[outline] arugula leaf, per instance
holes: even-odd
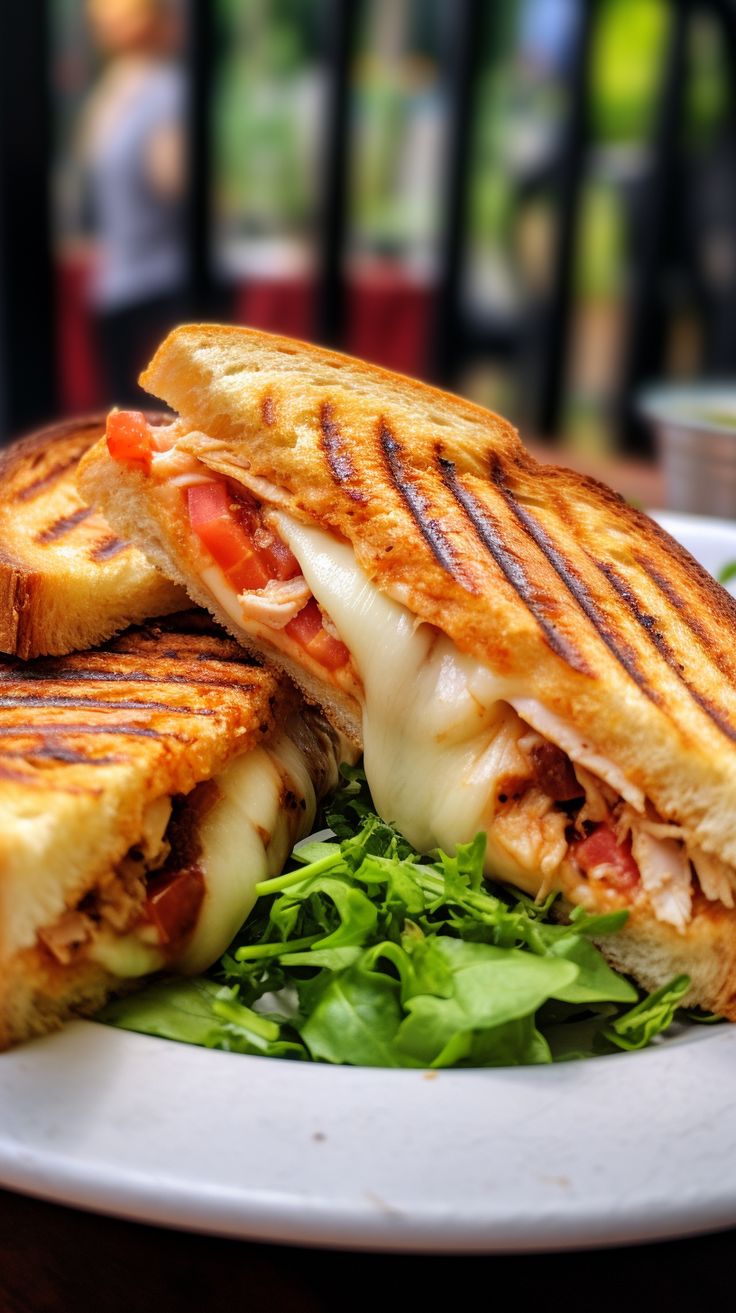
[[[608,1000],[623,1003],[636,1002],[637,992],[633,985],[609,966],[599,949],[587,938],[568,927],[544,926],[539,929],[550,954],[575,964],[579,968],[576,978],[555,996],[565,1002],[590,1004]]]
[[[122,1028],[193,1044],[206,1045],[218,1027],[219,1020],[212,1007],[223,986],[203,978],[190,979],[170,978],[153,983],[135,994],[111,1001],[96,1015],[96,1020]]]
[[[398,983],[384,973],[366,969],[360,962],[332,976],[325,985],[300,1028],[301,1037],[314,1058],[336,1063],[389,1067],[422,1064],[402,1063],[396,1051],[395,1040],[402,1018]]]
[[[534,1023],[534,1017],[528,1016],[476,1034],[461,1065],[471,1067],[494,1067],[549,1064],[552,1060],[552,1054],[547,1040]]]
[[[604,1033],[607,1017],[616,1009],[608,1008],[604,1011],[589,1013],[564,1023],[543,1027],[543,1031],[550,1048],[552,1061],[559,1062],[588,1059],[616,1052],[617,1047],[604,1037]]]
[[[719,571],[717,577],[717,581],[724,586],[736,578],[736,561],[731,561],[724,564]]]
[[[467,1055],[475,1032],[490,1030],[534,1013],[542,1003],[576,979],[577,969],[573,964],[549,958],[540,958],[516,949],[500,949],[489,945],[465,942],[447,937],[435,939],[433,950],[443,958],[451,973],[452,993],[449,997],[423,994],[406,999],[407,1017],[399,1031],[398,1044],[404,1054],[429,1066],[446,1066]]]
[[[452,857],[438,850],[438,863],[443,873],[445,885],[445,897],[450,901],[453,897],[460,900],[467,891],[477,893],[483,884],[484,862],[487,840],[485,833],[480,832],[470,844],[458,844]]]
[[[636,1006],[606,1027],[603,1033],[612,1043],[623,1049],[634,1050],[643,1048],[655,1037],[670,1026],[681,1001],[690,987],[690,978],[685,975],[680,975],[644,999]]]

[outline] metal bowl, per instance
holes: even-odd
[[[637,399],[638,411],[647,419],[653,431],[665,482],[666,505],[671,509],[730,518],[736,517],[736,381],[687,385],[662,384],[646,388]]]

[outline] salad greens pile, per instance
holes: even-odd
[[[612,970],[593,941],[615,933],[626,922],[626,911],[591,917],[577,908],[566,925],[552,920],[553,894],[541,906],[516,890],[487,884],[483,876],[485,835],[458,847],[452,858],[441,851],[425,856],[414,853],[401,835],[375,815],[361,770],[343,767],[344,785],[326,815],[335,839],[302,845],[294,853],[294,869],[258,885],[256,906],[223,959],[203,978],[161,980],[136,995],[109,1003],[97,1018],[116,1026],[227,1051],[344,1064],[413,1068],[482,1067],[545,1063],[643,1047],[671,1025],[690,980],[682,975],[644,999],[627,979]]]

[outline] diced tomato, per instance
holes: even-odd
[[[246,490],[238,489],[235,493],[231,493],[230,509],[238,524],[242,526],[248,537],[253,540],[258,557],[268,572],[269,578],[283,580],[292,578],[300,573],[299,564],[287,545],[270,529],[261,521],[258,504]]]
[[[219,481],[213,480],[208,482],[195,484],[187,488],[187,497],[189,518],[192,525],[197,531],[216,520],[231,518],[230,501],[227,485]]]
[[[298,562],[289,549],[277,536],[259,522],[257,506],[247,498],[234,495],[223,480],[214,480],[188,487],[186,491],[189,520],[193,530],[236,591],[262,589],[271,579],[286,580],[299,574]],[[348,648],[325,629],[321,612],[313,597],[285,627],[285,631],[294,639],[318,662],[330,670],[345,666],[349,658]]]
[[[346,664],[349,659],[349,652],[345,644],[328,633],[324,628],[321,611],[313,597],[305,606],[285,627],[285,631],[294,639],[317,661],[329,669],[336,669]]]
[[[163,945],[177,942],[192,930],[198,918],[205,891],[202,872],[197,868],[189,868],[170,874],[163,874],[149,880],[147,901],[144,905],[144,918],[152,923],[158,931],[160,940]]]
[[[323,626],[308,645],[306,649],[315,660],[328,669],[339,669],[348,663],[350,655],[349,651],[345,644],[328,633]]]
[[[150,426],[141,412],[113,410],[108,417],[106,427],[107,448],[112,458],[132,468],[137,468],[147,473],[150,472],[154,442]]]
[[[268,541],[264,533],[262,542],[259,534],[258,550],[261,559],[273,578],[280,580],[287,580],[293,578],[300,573],[300,567],[295,557],[287,545],[275,535],[268,534]]]
[[[579,867],[587,874],[597,867],[606,867],[605,878],[616,888],[624,892],[632,888],[640,881],[640,873],[631,852],[631,844],[628,838],[621,844],[611,828],[604,823],[598,825],[587,837],[573,844],[571,851]]]
[[[311,598],[292,620],[285,626],[286,632],[304,647],[308,647],[323,627],[322,615],[314,598]]]
[[[263,588],[271,577],[260,557],[251,533],[234,515],[232,499],[227,485],[220,480],[191,486],[187,490],[188,511],[190,522],[200,540],[223,571],[231,585],[238,591]]]

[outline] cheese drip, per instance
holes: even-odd
[[[165,967],[192,975],[209,967],[225,950],[255,904],[255,884],[281,871],[294,841],[310,831],[316,813],[316,797],[304,755],[285,733],[264,748],[258,747],[234,760],[215,780],[220,795],[203,817],[198,831],[201,848],[199,863],[204,874],[205,894],[197,923],[184,952],[171,963],[162,948],[148,939],[150,927],[143,926],[122,937],[105,932],[91,947],[88,955],[120,978],[135,978]],[[298,816],[288,814],[283,805],[284,786],[305,803],[298,807]]]
[[[352,549],[323,531],[298,522],[282,512],[275,516],[280,533],[297,559],[310,588],[350,650],[364,687],[363,724],[365,770],[378,811],[401,830],[419,852],[440,846],[452,852],[458,843],[470,841],[479,830],[488,830],[494,815],[497,782],[509,773],[509,752],[525,728],[508,703],[521,690],[516,682],[497,676],[473,657],[460,653],[450,639],[432,626],[421,622],[405,607],[380,591],[357,565]],[[493,834],[489,833],[485,869],[535,892],[543,879],[540,871],[522,867]]]

